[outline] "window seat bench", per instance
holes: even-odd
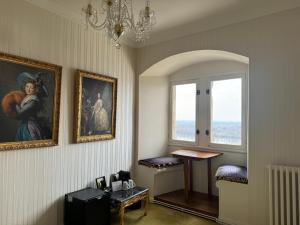
[[[224,166],[220,166],[216,172],[216,180],[224,180],[232,182],[248,184],[247,172],[247,168],[243,166],[229,165],[222,165]]]
[[[248,207],[248,187],[247,168],[242,166],[230,165],[225,165],[219,167],[216,173],[216,185],[219,190],[219,213],[218,222],[222,224],[236,224],[247,225],[249,224]]]
[[[169,167],[176,166],[184,163],[179,159],[174,157],[166,156],[164,157],[158,157],[146,159],[140,160],[138,162],[139,165],[143,165],[148,167],[157,168],[157,169]]]
[[[184,185],[183,172],[183,162],[177,158],[168,156],[164,157],[158,157],[140,160],[138,162],[136,173],[137,184],[141,186],[148,187],[150,191],[150,199],[153,200],[153,197],[161,194],[171,192],[176,190],[183,189]]]

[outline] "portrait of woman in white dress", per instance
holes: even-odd
[[[117,91],[117,79],[113,77],[80,70],[78,70],[77,73],[75,99],[75,117],[74,123],[75,127],[73,135],[75,143],[81,143],[85,142],[109,140],[115,138],[116,128],[116,113]],[[80,109],[77,112],[76,109]]]
[[[105,131],[109,129],[109,123],[108,114],[106,110],[103,106],[103,100],[101,99],[101,95],[99,92],[97,95],[97,99],[93,107],[92,116],[94,127],[94,131],[97,132],[101,132]]]
[[[114,127],[114,116],[113,109],[115,106],[113,105],[115,102],[113,97],[114,95],[113,91],[115,90],[114,83],[110,82],[83,77],[82,80],[82,89],[81,102],[82,102],[80,118],[80,135],[85,136],[103,135],[107,135],[112,134]]]

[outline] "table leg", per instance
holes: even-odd
[[[211,177],[211,159],[209,159],[211,158],[207,159],[207,168],[208,184],[208,196],[211,197],[212,195],[212,187],[211,182],[212,184]]]
[[[184,173],[185,187],[185,191],[184,189],[185,194],[185,198],[186,202],[188,200],[189,184],[189,175],[188,168],[189,168],[188,164],[188,160],[186,159],[184,159]]]
[[[193,189],[192,185],[193,187],[192,174],[192,160],[188,159],[184,159],[184,171],[185,187],[185,201],[188,201],[189,197],[189,192],[193,190]]]
[[[120,222],[120,225],[124,225],[124,214],[125,208],[121,203],[119,211]]]
[[[189,160],[189,192],[193,192],[193,161],[191,160]]]
[[[145,209],[144,216],[146,216],[147,215],[147,211],[149,203],[149,195],[147,195],[144,200],[144,211]]]

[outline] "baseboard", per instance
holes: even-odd
[[[170,208],[183,212],[197,216],[214,221],[216,222],[217,218],[198,212],[194,211],[178,206],[176,206],[172,204],[170,204],[157,200],[154,199],[153,203],[157,204]]]
[[[237,222],[233,220],[225,218],[217,218],[216,221],[218,224],[225,225],[248,225],[250,224],[246,223]]]

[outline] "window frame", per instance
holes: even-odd
[[[238,152],[245,153],[247,152],[248,138],[248,108],[249,110],[248,101],[248,73],[242,72],[244,73],[237,73],[223,74],[202,76],[196,79],[170,81],[169,94],[170,92],[169,123],[169,133],[168,135],[169,139],[168,141],[170,146],[187,147],[198,147],[203,149],[219,151],[230,152]],[[212,102],[211,99],[212,81],[235,79],[237,78],[241,78],[242,84],[242,114],[241,145],[232,145],[211,143],[210,134],[211,136],[211,106]],[[172,139],[173,129],[172,123],[173,119],[173,87],[176,85],[189,84],[196,83],[197,90],[200,90],[200,95],[196,95],[196,123],[195,138],[195,142],[176,140]],[[205,129],[209,129],[210,133],[209,135],[205,135]],[[205,92],[206,88],[210,90],[209,96]],[[196,129],[200,130],[200,134],[196,134]]]
[[[208,145],[207,146],[212,148],[215,149],[224,149],[237,150],[246,151],[247,141],[247,122],[246,124],[247,118],[247,101],[246,78],[246,74],[233,74],[231,75],[223,75],[211,76],[208,82],[209,82],[209,88],[210,92],[209,97],[208,115],[208,119],[207,126],[209,128],[210,134],[211,135],[207,136],[208,140],[207,141]],[[227,80],[234,79],[239,79],[237,78],[241,78],[242,86],[242,92],[241,90],[242,98],[242,117],[241,126],[242,124],[241,133],[241,145],[220,144],[216,143],[212,143],[211,140],[212,120],[212,103],[211,99],[212,89],[212,82],[215,81]]]
[[[198,146],[199,140],[199,135],[196,134],[196,130],[199,129],[198,126],[199,122],[198,121],[198,109],[197,105],[198,100],[198,96],[196,94],[195,111],[195,121],[196,125],[195,136],[195,141],[189,141],[179,140],[173,139],[173,130],[174,132],[173,123],[173,119],[174,115],[173,113],[174,101],[173,97],[174,99],[173,87],[177,85],[191,84],[195,83],[196,85],[196,92],[198,89],[198,82],[197,84],[198,79],[189,79],[191,80],[173,81],[169,82],[171,83],[169,89],[170,97],[169,118],[169,135],[168,133],[169,144],[174,145],[194,146]]]

